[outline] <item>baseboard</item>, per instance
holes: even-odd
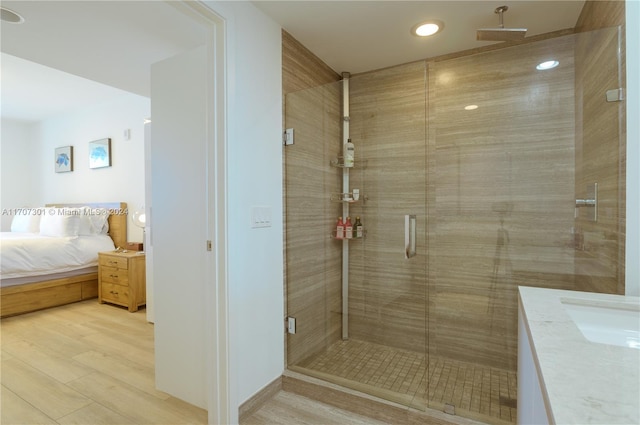
[[[282,376],[275,379],[275,380],[268,384],[248,400],[241,404],[238,410],[239,418],[239,423],[243,423],[243,421],[254,413],[269,400],[282,390]]]

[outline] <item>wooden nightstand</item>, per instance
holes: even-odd
[[[100,304],[106,302],[127,307],[130,312],[138,311],[138,307],[146,304],[146,287],[145,254],[137,252],[121,252],[109,251],[99,253],[98,280],[98,295]]]

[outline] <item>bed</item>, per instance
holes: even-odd
[[[42,209],[18,209],[21,216],[50,215],[54,217],[41,218],[39,223],[16,223],[17,231],[2,234],[2,272],[0,279],[0,317],[6,317],[98,297],[97,253],[127,246],[127,203],[114,203],[48,204]],[[45,257],[45,265],[29,265],[29,273],[25,271],[26,263],[36,258],[35,252],[46,252],[38,240],[48,237],[46,243],[54,243],[55,236],[68,236],[62,228],[72,221],[77,237],[67,237]],[[48,264],[53,264],[51,257],[57,257],[69,248],[71,259],[64,265],[51,265],[52,269],[47,271]],[[84,226],[88,226],[89,233],[103,234],[95,237],[84,237]],[[15,244],[21,252],[15,254],[8,250]],[[75,215],[82,215],[82,219],[67,218]],[[101,231],[96,230],[106,222]],[[90,214],[90,219],[83,218]]]

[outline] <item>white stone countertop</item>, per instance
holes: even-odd
[[[640,298],[636,297],[519,286],[520,302],[524,310],[525,322],[530,334],[530,340],[546,406],[555,424],[592,424],[605,425],[620,424],[635,425],[640,424],[640,349],[591,342],[585,338],[565,309],[562,300],[568,299],[595,305],[599,302],[640,304]]]

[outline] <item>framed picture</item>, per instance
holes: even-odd
[[[111,138],[106,138],[104,139],[97,140],[89,143],[89,168],[96,168],[111,167]]]
[[[73,170],[73,146],[66,146],[62,147],[55,148],[55,173],[72,172]]]

